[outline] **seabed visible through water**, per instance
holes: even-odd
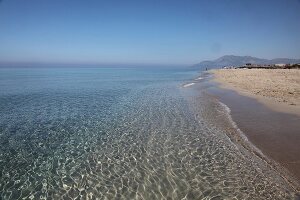
[[[101,71],[101,69],[94,69],[81,72],[73,71],[69,77],[62,72],[32,72],[20,78],[19,83],[25,82],[23,91],[13,88],[13,82],[0,86],[4,89],[0,94],[0,199],[293,199],[294,195],[293,189],[273,170],[265,162],[248,151],[232,142],[227,133],[234,133],[236,129],[231,122],[226,107],[199,90],[192,89],[195,85],[184,88],[181,83],[189,76],[175,72],[175,78],[169,78],[174,75],[169,71],[156,73],[152,77],[142,71],[136,76],[129,74],[123,76],[124,71],[119,72]],[[98,77],[109,76],[104,81]],[[32,84],[44,83],[40,86],[32,86]]]

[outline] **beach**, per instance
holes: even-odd
[[[220,70],[210,70],[211,77],[208,92],[216,97],[220,101],[227,105],[230,109],[230,114],[238,127],[252,144],[258,148],[264,155],[278,163],[290,172],[295,179],[300,183],[300,156],[299,154],[300,148],[299,144],[300,136],[299,132],[300,128],[299,106],[300,70],[276,69],[224,69]]]
[[[214,80],[219,83],[221,83],[221,86],[227,88],[236,90],[238,93],[254,98],[265,105],[272,109],[276,111],[284,112],[299,115],[300,117],[300,70],[296,69],[224,69],[220,70],[212,70],[211,72],[214,76]]]

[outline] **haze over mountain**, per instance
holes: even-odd
[[[225,55],[215,60],[209,61],[203,61],[199,63],[192,66],[194,68],[198,68],[200,69],[205,67],[206,68],[219,68],[225,66],[239,66],[243,65],[247,63],[258,64],[272,64],[285,63],[283,64],[290,63],[300,63],[300,59],[280,58],[271,59],[271,60],[253,57],[251,56],[241,56],[229,55]]]

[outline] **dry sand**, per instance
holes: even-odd
[[[288,170],[300,185],[300,148],[299,144],[300,138],[299,132],[300,112],[300,69],[223,69],[221,70],[210,70],[214,76],[214,80],[221,84],[221,87],[228,88],[237,91],[240,95],[251,97],[266,105],[266,107],[248,98],[243,97],[230,91],[230,95],[224,95],[224,91],[221,92],[222,101],[231,108],[231,114],[234,120],[250,141],[263,152],[263,154],[275,161]],[[299,193],[300,188],[298,184],[296,187]],[[295,114],[289,115],[284,113]],[[275,112],[271,110],[280,111]]]
[[[256,99],[270,108],[277,111],[295,114],[300,116],[300,69],[222,69],[220,70],[210,70],[214,75],[214,80],[220,83],[224,87],[236,90],[240,94],[252,97]]]

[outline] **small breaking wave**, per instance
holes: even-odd
[[[196,83],[187,83],[189,84],[184,84],[183,87],[188,87],[194,85]]]

